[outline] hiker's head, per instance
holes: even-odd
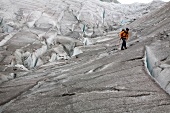
[[[122,31],[125,31],[125,29],[122,29]]]
[[[126,28],[126,31],[129,31],[129,28]]]

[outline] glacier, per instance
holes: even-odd
[[[21,0],[0,0],[0,59],[0,113],[9,113],[44,112],[71,113],[89,112],[97,113],[120,112],[159,113],[163,111],[170,112],[169,94],[170,88],[169,81],[170,55],[169,51],[170,43],[170,28],[169,30],[170,4],[157,0],[147,4],[140,3],[128,4],[123,4],[111,2],[105,2],[98,0]],[[119,50],[120,43],[119,38],[119,32],[127,26],[130,30],[130,36],[126,46],[129,48],[123,51]],[[147,65],[145,67],[144,61]]]

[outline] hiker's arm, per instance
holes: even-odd
[[[123,32],[120,32],[119,37],[120,37],[120,41],[121,40]]]
[[[126,36],[126,40],[130,39],[129,38],[129,32]]]

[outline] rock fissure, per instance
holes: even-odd
[[[4,105],[10,102],[11,101],[16,99],[27,91],[33,87],[34,87],[35,83],[34,85],[32,85],[20,92],[13,96],[8,99],[7,99],[4,101],[0,103],[0,106]]]
[[[61,95],[63,97],[68,96],[72,96],[77,94],[75,93],[65,93]]]
[[[132,61],[139,60],[143,60],[143,57],[138,57],[131,59],[125,61]]]
[[[33,88],[37,85],[38,85],[38,83],[42,80],[37,81],[35,84],[31,83],[33,84],[23,90],[19,92],[11,97],[0,103],[0,106],[4,105],[8,103],[13,100],[15,100],[21,96],[21,95],[26,93],[28,91]],[[27,85],[27,84],[26,83],[26,85]]]
[[[149,93],[145,93],[141,94],[138,94],[126,96],[124,97],[133,97],[137,98],[138,97],[148,96],[152,95]]]

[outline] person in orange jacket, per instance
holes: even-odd
[[[129,29],[127,27],[126,30],[122,29],[122,31],[120,33],[120,41],[122,39],[123,42],[122,43],[121,50],[127,49],[126,44],[127,39],[128,41],[129,33]]]

